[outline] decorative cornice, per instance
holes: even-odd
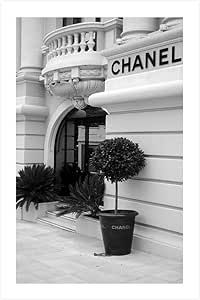
[[[42,73],[36,72],[34,73],[18,73],[16,77],[16,82],[20,82],[27,81],[37,82],[40,83],[40,74]]]
[[[172,40],[183,37],[183,29],[184,28],[180,27],[179,28],[175,28],[168,31],[160,31],[154,32],[144,37],[139,39],[135,39],[131,40],[125,44],[115,46],[115,47],[109,49],[103,50],[100,52],[102,56],[109,58],[119,54],[126,53],[135,49],[139,49],[153,45],[155,45]]]
[[[119,27],[117,28],[122,28],[123,24],[123,20],[118,18],[114,18],[112,19],[107,21],[103,23],[105,31],[108,30],[115,29],[113,28]]]
[[[91,94],[104,91],[104,88],[105,84],[103,80],[97,80],[93,79],[89,80],[80,80],[77,78],[72,79],[68,81],[53,81],[49,83],[46,83],[45,87],[54,95],[64,97],[69,99],[73,99],[75,97],[81,97],[85,99],[89,97]]]
[[[42,75],[45,75],[46,73],[53,72],[56,70],[71,69],[79,66],[82,67],[86,66],[99,67],[107,65],[107,60],[100,53],[100,52],[93,51],[91,52],[86,52],[69,55],[64,56],[56,57],[50,60],[42,71]]]
[[[60,71],[59,73],[59,77],[60,81],[66,80],[70,80],[71,78],[71,70],[66,70],[68,71]]]
[[[43,79],[45,87],[50,94],[66,98],[67,99],[71,99],[74,106],[79,109],[83,109],[87,104],[87,99],[91,94],[100,92],[104,91],[105,85],[105,69],[101,66],[93,68],[95,66],[87,67],[78,67],[70,69],[55,70],[54,72],[50,72],[44,75]]]
[[[88,78],[92,77],[95,78],[93,77],[98,78],[96,77],[104,78],[104,76],[102,68],[100,67],[101,68],[89,69],[80,68],[80,72],[79,72],[81,77],[87,78],[90,77]]]

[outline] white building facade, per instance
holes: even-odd
[[[182,196],[183,187],[182,170],[182,149],[183,127],[182,123],[183,95],[182,75],[183,71],[183,30],[181,18],[87,18],[17,18],[17,79],[17,125],[17,172],[26,165],[45,163],[53,167],[59,178],[59,172],[66,163],[73,164],[85,170],[89,170],[89,156],[98,143],[104,139],[122,136],[138,143],[145,153],[147,165],[138,177],[119,185],[119,208],[131,209],[139,211],[135,228],[134,247],[141,250],[176,259],[182,259],[182,217],[183,213]],[[114,207],[114,188],[110,183],[106,183],[106,191],[103,206],[107,209]]]

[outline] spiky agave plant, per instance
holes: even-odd
[[[32,202],[37,210],[39,203],[46,202],[50,202],[54,201],[59,200],[59,198],[56,192],[55,185],[55,181],[54,170],[50,167],[45,166],[44,164],[40,165],[35,164],[31,166],[27,166],[23,169],[19,171],[19,176],[16,181],[16,208],[21,207],[25,205],[27,212]]]
[[[70,195],[62,198],[57,206],[58,213],[56,214],[58,217],[69,213],[75,213],[78,218],[82,212],[90,212],[91,216],[95,217],[100,210],[100,207],[103,203],[103,199],[105,187],[104,181],[104,177],[97,174],[91,174],[87,175],[83,181],[79,180],[74,186],[70,185],[69,187]]]

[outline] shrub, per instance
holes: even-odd
[[[30,205],[32,202],[37,210],[39,203],[46,202],[50,202],[55,201],[59,199],[57,193],[56,194],[55,181],[54,171],[51,167],[47,167],[44,165],[37,165],[35,164],[31,166],[27,166],[23,169],[19,171],[19,176],[16,181],[16,208],[26,205],[26,210],[28,211]]]
[[[66,163],[61,169],[59,173],[59,184],[57,184],[58,188],[58,192],[60,196],[65,196],[69,195],[69,185],[74,185],[79,179],[83,180],[85,176],[86,176],[76,164],[72,164]]]

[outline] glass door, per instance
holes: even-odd
[[[105,139],[105,122],[106,112],[100,108],[96,108],[88,106],[83,110],[79,111],[74,109],[66,116],[59,128],[56,139],[55,148],[54,165],[57,181],[59,183],[63,184],[67,182],[67,184],[73,184],[77,181],[80,176],[84,176],[93,170],[91,169],[89,164],[89,160],[91,155],[98,144]]]

